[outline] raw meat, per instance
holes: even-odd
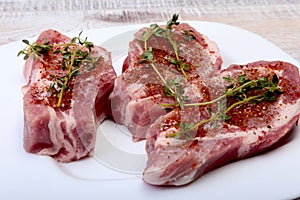
[[[119,124],[125,125],[129,129],[132,134],[134,141],[145,140],[145,134],[150,125],[159,117],[169,112],[159,104],[174,103],[174,98],[167,97],[164,93],[162,80],[158,76],[149,63],[143,63],[141,56],[144,52],[144,44],[141,40],[143,33],[147,31],[151,31],[151,28],[143,28],[134,35],[134,39],[130,43],[128,56],[124,62],[123,67],[123,73],[116,79],[114,89],[110,97],[111,101],[112,113],[114,120]],[[209,78],[210,74],[215,71],[220,70],[222,61],[217,45],[205,36],[199,33],[193,28],[187,24],[183,23],[172,27],[172,39],[178,44],[178,56],[186,64],[190,66],[188,71],[186,72],[190,80],[188,80],[177,70],[175,65],[170,63],[170,59],[175,59],[175,52],[169,41],[164,37],[160,37],[153,35],[148,41],[148,47],[152,47],[154,54],[154,58],[153,63],[161,74],[167,80],[179,80],[182,85],[192,84],[194,79],[204,79]],[[193,89],[195,93],[199,93],[197,88],[199,84],[194,84]]]
[[[97,60],[92,69],[88,69],[88,63],[82,63],[79,71],[79,75],[72,77],[68,85],[69,89],[65,91],[62,103],[60,107],[56,106],[58,93],[53,87],[50,93],[51,84],[55,81],[54,76],[62,76],[68,72],[62,68],[62,61],[63,57],[61,53],[55,53],[54,49],[35,58],[31,55],[27,60],[24,67],[24,74],[27,84],[22,88],[24,95],[24,147],[27,152],[52,156],[56,160],[62,162],[69,162],[93,155],[96,137],[96,130],[98,126],[107,116],[109,112],[108,97],[113,88],[115,78],[116,74],[111,64],[111,55],[103,48],[98,46],[94,46],[90,55]],[[42,32],[37,40],[37,44],[63,44],[71,41],[69,38],[54,30],[47,30]]]
[[[208,102],[224,92],[224,86],[228,87],[228,82],[222,77],[229,77],[236,78],[245,73],[247,78],[254,79],[261,77],[269,77],[276,74],[279,80],[278,86],[283,93],[279,95],[275,102],[264,101],[257,103],[247,103],[237,106],[229,111],[227,115],[231,117],[225,121],[209,122],[202,125],[193,131],[189,133],[190,139],[170,137],[180,131],[182,122],[191,123],[196,123],[209,117],[208,106],[200,106],[198,111],[189,107],[182,110],[177,108],[157,119],[147,131],[147,138],[146,147],[148,158],[146,169],[144,170],[143,177],[144,181],[150,184],[157,185],[185,185],[195,180],[205,173],[213,169],[221,166],[233,161],[238,160],[252,156],[262,152],[270,148],[286,135],[294,127],[298,120],[300,115],[300,80],[298,68],[291,64],[285,62],[275,61],[271,62],[260,61],[244,65],[233,65],[219,73],[217,72],[214,77],[206,84],[211,88],[210,92],[211,96],[207,95],[200,102]],[[227,108],[236,102],[227,97]]]

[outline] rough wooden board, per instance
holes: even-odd
[[[143,23],[157,21],[164,21],[170,18],[174,12],[180,13],[181,20],[198,20],[220,22],[240,27],[256,33],[266,38],[287,52],[297,60],[300,61],[300,0],[244,0],[240,1],[226,0],[210,0],[198,1],[188,0],[182,1],[160,0],[151,0],[153,1],[141,0],[137,1],[133,0],[88,0],[84,1],[76,0],[33,0],[29,1],[15,0],[0,0],[0,45],[36,35],[45,29],[51,27],[65,32],[106,27],[111,26]]]

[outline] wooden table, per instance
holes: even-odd
[[[15,0],[0,0],[0,45],[37,35],[41,31],[50,27],[60,30],[64,32],[99,28],[127,24],[133,24],[157,21],[166,21],[175,12],[180,14],[182,20],[196,20],[220,22],[240,27],[256,33],[264,37],[281,48],[300,62],[300,0],[244,0],[240,1],[222,0],[206,0],[202,1],[190,0],[181,1],[161,0],[150,0],[152,1],[142,0],[138,1],[132,0],[87,0],[83,1],[75,0],[33,0],[29,1]]]

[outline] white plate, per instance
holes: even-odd
[[[181,199],[185,198],[194,199],[288,199],[300,196],[300,144],[299,127],[294,128],[292,141],[268,153],[230,164],[210,172],[193,183],[183,187],[154,187],[143,182],[140,174],[145,164],[146,158],[144,150],[144,142],[133,144],[126,129],[106,120],[99,128],[95,156],[91,158],[69,164],[58,164],[49,157],[33,155],[25,152],[22,147],[23,127],[22,95],[20,89],[24,82],[22,72],[23,60],[16,57],[17,52],[25,46],[19,41],[0,47],[1,66],[2,74],[0,80],[2,93],[0,100],[1,110],[0,119],[1,123],[0,148],[1,155],[0,174],[0,199],[90,199],[137,199]],[[232,63],[242,64],[259,60],[282,60],[300,66],[298,62],[280,49],[260,36],[238,28],[218,23],[204,22],[188,22],[199,31],[207,35],[212,40],[216,41],[220,48],[224,61],[224,68]],[[112,52],[114,66],[119,74],[127,49],[128,43],[131,39],[133,33],[145,25],[135,25],[85,31],[85,35],[96,44],[101,44]],[[72,32],[68,36],[75,36]]]

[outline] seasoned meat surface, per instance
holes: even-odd
[[[199,106],[199,110],[189,108],[181,109],[175,109],[155,121],[147,131],[147,140],[146,147],[148,158],[147,166],[143,174],[144,181],[154,185],[185,185],[195,180],[205,173],[215,168],[226,164],[233,161],[238,160],[255,155],[270,148],[286,135],[294,127],[298,120],[300,115],[300,80],[298,68],[291,64],[279,61],[260,61],[243,65],[231,65],[226,69],[216,73],[214,77],[208,85],[213,82],[215,86],[214,90],[212,86],[212,97],[215,94],[224,94],[224,87],[220,87],[226,85],[225,90],[229,88],[231,82],[228,82],[228,76],[234,79],[243,77],[250,80],[261,80],[260,83],[264,83],[264,90],[248,91],[243,94],[241,99],[227,97],[224,105],[224,111],[234,104],[247,98],[262,94],[265,90],[271,87],[271,82],[278,85],[276,86],[281,89],[275,95],[273,100],[267,96],[267,100],[262,100],[258,97],[256,102],[248,102],[235,106],[226,113],[229,119],[221,121],[213,120],[202,125],[191,131],[188,131],[189,137],[183,137],[182,127],[177,124],[187,123],[195,124],[211,117],[207,112],[209,107],[214,114],[214,107],[204,106]],[[216,98],[207,96],[203,101],[207,102]],[[171,137],[179,133],[181,137]],[[268,79],[262,79],[268,76]]]
[[[27,60],[24,67],[24,75],[26,80],[26,84],[22,89],[24,96],[24,147],[26,151],[33,153],[47,155],[51,156],[61,162],[68,162],[76,160],[92,155],[94,148],[96,137],[96,130],[100,122],[104,120],[110,111],[108,108],[108,97],[113,88],[115,78],[116,74],[112,66],[110,53],[103,48],[95,45],[91,50],[90,57],[96,60],[93,64],[93,68],[89,68],[90,66],[89,62],[83,62],[79,65],[77,74],[71,77],[63,93],[61,104],[58,107],[58,98],[60,89],[59,84],[54,85],[55,81],[62,78],[65,82],[67,71],[62,65],[64,56],[62,52],[58,53],[54,51],[62,50],[64,44],[68,43],[71,39],[54,30],[46,30],[40,34],[37,40],[38,44],[56,45],[56,47],[39,56],[35,56],[31,55]],[[71,52],[75,47],[70,45]],[[78,48],[85,50],[78,45]]]
[[[111,101],[113,118],[118,123],[124,125],[131,131],[134,141],[144,140],[146,132],[149,127],[158,117],[169,112],[159,104],[174,103],[174,99],[166,96],[163,90],[164,86],[163,82],[149,62],[143,62],[142,54],[145,52],[145,44],[142,40],[144,34],[153,31],[151,28],[144,28],[135,33],[134,38],[129,45],[128,55],[123,64],[123,72],[116,80],[114,89],[110,97]],[[198,93],[201,88],[200,82],[204,79],[208,79],[211,74],[215,71],[220,70],[222,64],[222,60],[216,43],[210,40],[204,35],[199,33],[192,27],[185,23],[173,27],[170,35],[172,43],[165,37],[152,35],[147,42],[147,48],[151,48],[153,52],[153,61],[152,63],[166,80],[177,80],[183,85],[191,85],[189,90]],[[174,60],[180,60],[184,66],[188,66],[188,70],[184,72],[186,76],[184,76],[174,63]],[[160,26],[162,29],[166,26]],[[192,83],[197,81],[197,84]]]

